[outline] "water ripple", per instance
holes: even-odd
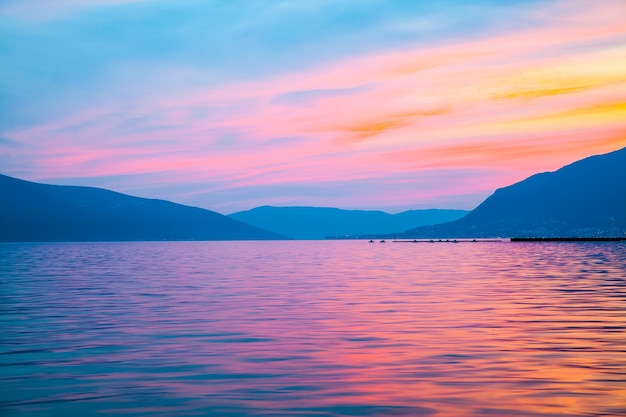
[[[3,416],[80,416],[101,413],[135,416],[255,415],[260,416],[609,416],[626,414],[626,344],[626,245],[619,243],[501,243],[373,245],[357,241],[324,241],[316,242],[179,242],[145,243],[0,244],[0,382],[0,411]]]

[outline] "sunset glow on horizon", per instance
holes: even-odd
[[[38,182],[96,186],[144,197],[161,198],[227,213],[263,205],[291,206],[297,205],[388,210],[392,212],[415,208],[473,208],[494,191],[538,172],[551,171],[588,156],[626,147],[626,2],[618,0],[512,2],[504,7],[493,1],[478,1],[462,7],[450,2],[370,2],[359,7],[327,1],[234,3],[144,0],[93,1],[88,7],[75,1],[57,1],[53,5],[32,1],[11,1],[0,7],[1,57],[0,173]]]

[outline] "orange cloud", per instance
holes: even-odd
[[[445,144],[438,146],[430,146],[409,151],[393,152],[385,155],[392,163],[410,165],[415,169],[440,168],[454,166],[460,169],[473,168],[488,166],[508,166],[513,161],[522,166],[530,168],[530,173],[534,173],[538,166],[542,165],[547,169],[555,169],[565,164],[592,154],[608,152],[626,146],[626,124],[619,129],[606,129],[602,132],[594,131],[572,131],[569,135],[527,136],[518,137],[516,141],[500,142],[482,139],[474,140],[465,143]]]
[[[601,7],[587,2],[564,3],[549,25],[477,40],[359,56],[312,69],[255,81],[239,82],[189,94],[156,96],[144,101],[104,105],[42,126],[6,134],[7,139],[26,145],[19,157],[34,161],[48,177],[70,177],[79,172],[97,176],[170,171],[172,182],[193,179],[208,182],[228,182],[242,186],[288,184],[304,181],[362,180],[424,173],[428,169],[457,169],[507,172],[488,185],[494,187],[506,185],[506,180],[558,167],[575,159],[625,146],[626,118],[626,46],[626,24],[622,16],[623,2],[607,2]],[[441,192],[463,192],[455,185],[466,179],[458,177],[440,183]],[[116,128],[131,120],[140,120],[131,132],[120,133]],[[309,97],[301,102],[290,102],[288,97]],[[469,193],[480,187],[464,184]],[[202,108],[207,116],[196,116]],[[366,192],[358,198],[372,198]],[[410,191],[411,183],[401,185]],[[420,197],[407,192],[414,200]]]
[[[375,120],[366,119],[359,122],[355,122],[354,125],[346,127],[331,127],[326,130],[352,133],[350,137],[344,138],[343,143],[358,142],[371,137],[379,135],[411,125],[419,121],[418,119],[435,116],[440,116],[449,113],[449,109],[442,108],[432,110],[407,112],[388,115],[382,118]]]

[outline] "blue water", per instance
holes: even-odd
[[[622,243],[460,243],[372,244],[362,241],[300,241],[292,242],[193,242],[38,244],[0,244],[0,416],[87,416],[91,415],[158,416],[608,416],[626,415],[626,245]]]

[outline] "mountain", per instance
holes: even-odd
[[[462,210],[415,210],[407,211],[393,215],[380,211],[352,210],[343,210],[335,208],[307,207],[279,207],[263,206],[229,215],[231,218],[296,239],[323,239],[329,236],[341,237],[375,234],[397,231],[402,231],[413,226],[441,223],[457,219],[469,212]]]
[[[280,239],[285,237],[240,222],[212,211],[181,205],[166,201],[135,197],[103,189],[87,187],[46,185],[0,175],[0,241],[121,241],[184,240],[251,240]]]
[[[619,237],[626,236],[626,148],[606,154],[594,156],[575,162],[556,171],[534,175],[518,183],[499,189],[465,217],[456,221],[431,227],[416,227],[399,236],[404,238],[459,237],[512,237]]]

